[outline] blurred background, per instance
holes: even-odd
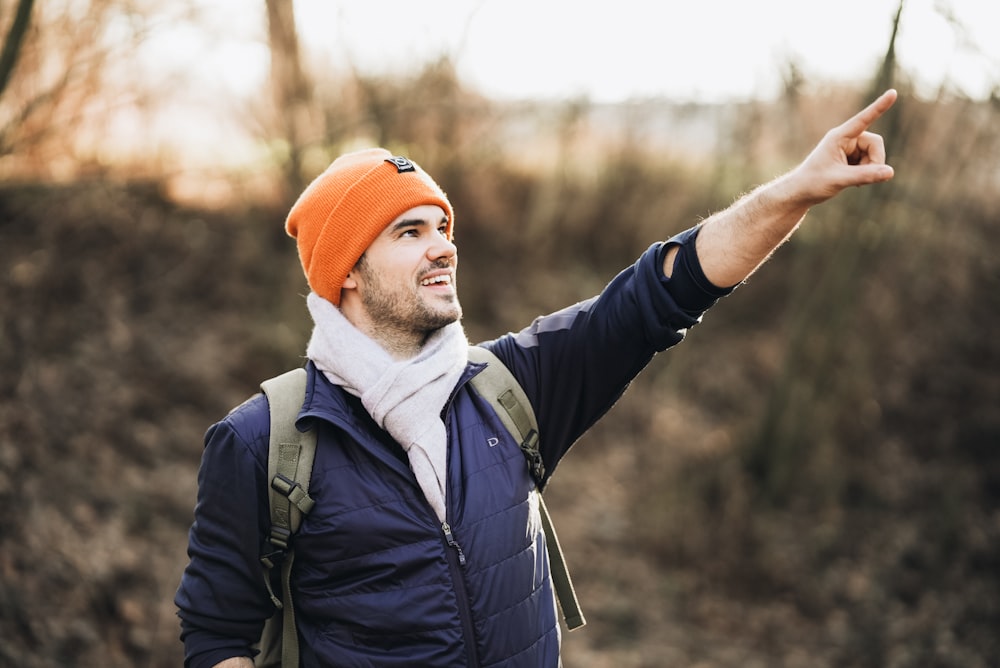
[[[653,242],[686,228],[800,161],[825,132],[892,85],[900,101],[877,125],[898,175],[890,184],[850,191],[810,213],[805,227],[760,272],[708,314],[681,345],[654,360],[612,412],[573,448],[547,493],[590,625],[564,637],[565,664],[572,667],[983,667],[1000,665],[1000,347],[994,328],[1000,321],[1000,9],[978,0],[852,0],[835,3],[755,2],[345,2],[293,0],[10,0],[0,3],[0,638],[0,666],[178,666],[182,660],[173,597],[184,563],[204,430],[271,376],[300,363],[311,325],[303,302],[306,286],[283,217],[301,188],[342,151],[377,144],[415,159],[443,185],[455,205],[466,332],[476,341],[523,327],[535,316],[592,295]]]

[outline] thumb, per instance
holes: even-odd
[[[894,169],[890,165],[884,164],[865,164],[849,166],[845,171],[845,175],[848,185],[860,186],[888,181],[894,177]]]

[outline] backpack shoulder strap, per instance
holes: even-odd
[[[270,529],[268,540],[275,551],[260,557],[266,569],[265,582],[272,601],[278,609],[283,610],[280,635],[271,629],[269,641],[272,647],[277,636],[281,638],[281,666],[298,666],[298,639],[291,596],[290,577],[294,554],[290,543],[292,535],[299,529],[303,515],[311,510],[314,504],[308,490],[316,447],[316,434],[314,429],[301,433],[296,426],[296,419],[305,399],[307,376],[305,369],[297,368],[263,382],[261,387],[268,400],[270,420],[268,462]],[[278,598],[272,590],[270,572],[279,562],[281,567],[282,598]],[[264,646],[265,654],[274,654]],[[273,617],[267,624],[277,623]],[[265,628],[265,636],[270,632]]]
[[[305,399],[307,374],[304,368],[297,368],[263,382],[261,387],[268,399],[270,418],[270,428],[268,460],[268,476],[270,488],[272,529],[269,541],[277,547],[287,548],[289,538],[297,531],[303,515],[312,510],[313,500],[307,495],[316,445],[315,430],[300,432],[296,426],[296,419]]]
[[[544,466],[539,449],[538,425],[533,409],[523,389],[508,368],[491,351],[479,346],[469,346],[469,361],[486,364],[485,368],[470,381],[476,392],[493,406],[504,425],[519,443],[539,490],[544,478]],[[541,494],[538,493],[539,507],[548,550],[554,587],[569,631],[586,625],[555,530]]]
[[[544,466],[539,449],[537,422],[533,409],[523,389],[503,362],[487,349],[479,346],[469,346],[469,361],[487,365],[482,371],[471,379],[471,383],[478,393],[492,405],[506,428],[518,441],[528,463],[530,471],[537,484],[541,486],[545,473]]]

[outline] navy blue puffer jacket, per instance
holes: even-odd
[[[420,491],[399,445],[375,424],[357,399],[331,384],[310,365],[307,395],[298,423],[318,428],[318,446],[310,487],[316,505],[295,537],[296,558],[293,584],[303,666],[434,666],[545,667],[559,664],[559,629],[534,484],[520,450],[492,409],[467,384],[480,367],[470,363],[443,413],[449,440],[447,525],[443,528]],[[524,388],[539,418],[540,442],[548,476],[574,441],[608,409],[655,353],[678,342],[701,314],[680,308],[672,294],[702,290],[705,307],[722,295],[686,273],[667,280],[660,269],[665,245],[657,244],[611,282],[599,296],[537,320],[528,328],[485,344],[510,368]],[[204,668],[232,656],[247,656],[273,608],[263,585],[259,560],[268,523],[266,480],[269,421],[266,400],[258,394],[209,430],[199,477],[199,497],[189,543],[190,560],[177,595],[188,667]],[[686,233],[672,243],[689,244],[694,235]]]

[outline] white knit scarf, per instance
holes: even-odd
[[[468,361],[468,341],[460,322],[455,322],[433,333],[416,356],[399,362],[377,343],[352,325],[335,305],[312,292],[306,300],[315,325],[306,354],[331,382],[361,399],[363,405],[378,425],[389,433],[406,451],[415,478],[440,521],[445,521],[446,493],[447,437],[441,413]]]

